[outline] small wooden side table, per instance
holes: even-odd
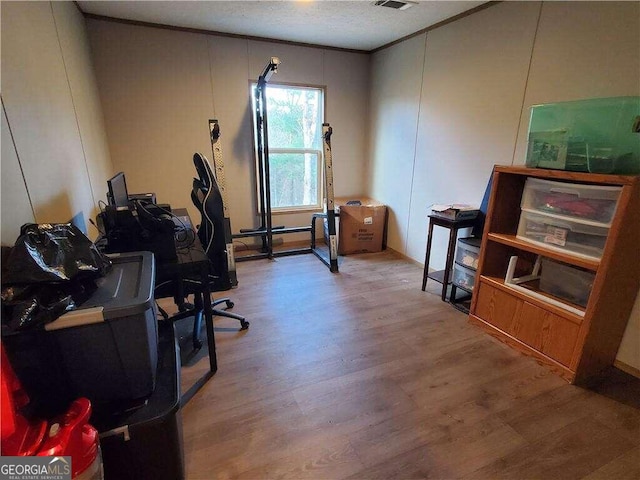
[[[451,281],[451,274],[453,263],[455,250],[455,246],[459,230],[463,228],[469,228],[475,225],[476,219],[452,220],[433,215],[429,215],[429,226],[427,244],[424,266],[422,287],[422,291],[425,291],[428,278],[434,280],[442,284],[442,291],[441,295],[442,301],[447,301],[447,288]],[[429,273],[429,262],[431,254],[433,231],[433,226],[437,226],[449,229],[449,240],[445,265],[445,269]]]

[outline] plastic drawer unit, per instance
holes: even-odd
[[[609,225],[615,213],[618,200],[622,187],[573,184],[538,179],[529,177],[526,182],[521,203],[521,209],[528,211],[562,216],[574,221],[583,221]]]
[[[480,248],[479,244],[481,239],[472,238],[462,238],[458,239],[455,261],[457,264],[474,269],[478,267],[479,256]]]
[[[569,220],[555,215],[535,214],[522,210],[517,232],[517,237],[523,240],[544,246],[553,249],[578,256],[599,259],[602,255],[609,231],[608,227],[602,227]]]
[[[105,480],[184,480],[184,461],[182,423],[180,407],[180,372],[179,349],[175,338],[174,327],[171,322],[160,322],[160,340],[158,350],[158,363],[156,387],[144,406],[128,412],[110,411],[103,410],[94,414],[91,421],[99,431],[104,465]]]
[[[97,289],[90,298],[77,309],[67,313],[45,326],[45,330],[32,330],[2,337],[10,360],[31,399],[43,407],[42,413],[55,414],[65,410],[68,403],[78,397],[87,397],[98,410],[103,403],[121,402],[125,403],[150,395],[154,387],[157,363],[158,335],[154,295],[155,267],[153,254],[148,251],[111,255],[113,266],[109,273],[97,281]]]
[[[455,262],[454,266],[453,277],[453,282],[456,286],[464,289],[469,291],[473,290],[475,278],[475,271],[464,267]]]
[[[562,299],[581,306],[586,307],[595,277],[594,273],[547,259],[543,257],[541,264],[540,285],[539,283],[540,290]]]

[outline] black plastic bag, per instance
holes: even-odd
[[[41,326],[76,308],[89,298],[96,289],[95,280],[105,275],[111,267],[111,261],[97,249],[93,243],[73,224],[24,224],[21,229],[21,234],[3,263],[2,282],[2,335],[9,334]]]
[[[6,271],[3,276],[2,283],[6,285],[12,285],[59,282],[68,282],[77,280],[96,279],[105,275],[111,267],[111,261],[97,249],[93,243],[72,223],[66,224],[26,224],[22,226],[21,233],[7,260]]]
[[[46,284],[36,284],[24,286],[4,287],[1,292],[2,310],[3,335],[38,327],[53,321],[65,313],[74,310],[91,296],[97,288],[95,281],[90,279],[66,283]]]

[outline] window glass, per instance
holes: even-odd
[[[266,89],[269,138],[269,148],[306,148],[321,149],[321,127],[322,123],[321,90],[317,89],[276,85],[268,85]]]
[[[271,207],[275,211],[285,211],[303,209],[320,209],[323,195],[322,183],[323,179],[322,166],[322,131],[324,98],[322,89],[309,87],[268,84],[266,88],[267,121],[269,149]]]
[[[275,153],[270,153],[270,175],[271,179],[270,186],[272,208],[301,207],[309,207],[318,205],[318,193],[320,156],[314,153]]]

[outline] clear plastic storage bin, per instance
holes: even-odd
[[[475,279],[475,271],[466,268],[456,263],[454,265],[453,278],[452,283],[461,288],[468,290],[473,290]]]
[[[615,97],[583,100],[531,106],[526,166],[598,173],[640,174],[640,97]]]
[[[573,184],[538,179],[530,177],[526,181],[521,204],[522,209],[563,216],[576,221],[588,221],[609,224],[614,216],[621,187]]]
[[[463,242],[464,239],[459,239],[457,248],[455,261],[460,265],[474,269],[478,268],[479,255],[480,247],[472,245]]]
[[[580,306],[586,307],[595,277],[594,273],[553,261],[543,257],[542,262],[539,287],[542,291]]]
[[[609,229],[605,227],[601,227],[568,220],[558,216],[532,213],[522,210],[517,233],[517,237],[523,240],[543,245],[547,247],[582,256],[598,259],[602,256]]]

